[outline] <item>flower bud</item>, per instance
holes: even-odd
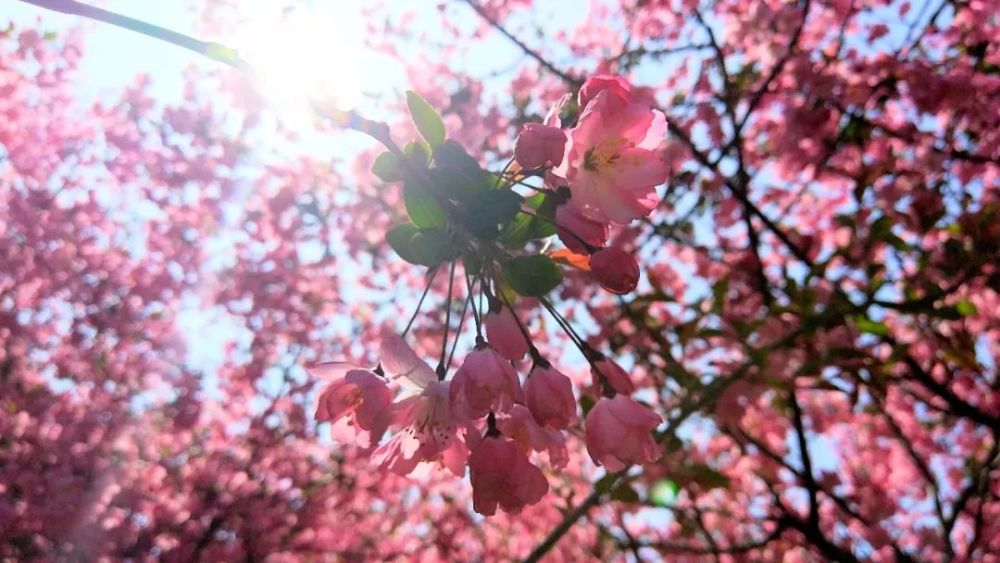
[[[491,411],[500,412],[508,412],[515,403],[524,403],[523,391],[516,372],[510,363],[491,348],[485,347],[470,352],[451,381],[449,401],[451,409],[458,415],[472,420],[484,417]]]
[[[660,455],[660,451],[651,433],[660,423],[662,419],[650,409],[623,395],[617,395],[612,398],[602,397],[588,414],[585,423],[585,433],[588,452],[595,463],[604,466],[609,471],[619,471],[631,464],[640,464],[655,461]]]
[[[579,254],[587,254],[593,249],[587,247],[603,247],[609,235],[609,227],[607,223],[603,223],[586,218],[576,211],[571,204],[559,206],[556,211],[555,218],[557,233],[561,241],[572,251]]]
[[[498,312],[491,311],[485,315],[484,322],[487,338],[492,348],[505,358],[515,362],[521,360],[529,349],[529,345],[520,327],[512,309],[502,305]]]
[[[525,125],[515,143],[514,155],[517,163],[526,170],[557,166],[562,163],[567,142],[566,134],[560,128],[533,123]]]
[[[567,428],[576,418],[576,401],[573,395],[571,382],[568,377],[551,366],[547,367],[535,366],[530,372],[524,387],[527,407],[540,425],[559,430]]]
[[[640,275],[638,263],[633,256],[616,247],[609,247],[597,251],[590,257],[590,268],[595,278],[602,287],[610,292],[617,294],[623,294],[631,292],[636,288]]]

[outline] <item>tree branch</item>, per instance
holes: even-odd
[[[576,78],[561,70],[551,63],[536,51],[524,43],[510,32],[498,21],[489,14],[474,0],[464,0],[478,15],[495,29],[543,67],[560,78],[575,89],[580,87],[583,83],[582,79]]]

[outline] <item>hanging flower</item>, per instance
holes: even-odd
[[[501,436],[487,436],[473,449],[469,458],[470,479],[473,490],[473,506],[475,511],[486,516],[494,515],[498,505],[503,511],[514,514],[520,512],[525,506],[537,503],[548,492],[548,482],[543,474],[511,440]]]
[[[588,452],[595,463],[606,467],[608,471],[618,471],[632,464],[641,464],[654,461],[660,456],[660,449],[650,433],[663,421],[657,414],[624,395],[619,394],[612,398],[602,397],[590,411],[585,422],[585,435]]]
[[[487,415],[490,411],[501,412],[508,412],[514,404],[524,402],[523,392],[516,372],[511,364],[493,349],[488,346],[482,346],[469,354],[453,378],[450,391],[451,407],[454,412],[469,419],[478,419]]]
[[[576,400],[573,395],[571,381],[567,376],[550,366],[535,365],[529,374],[525,384],[525,394],[527,406],[539,424],[557,430],[565,429],[576,420]]]
[[[312,375],[328,382],[316,398],[315,419],[319,422],[337,423],[343,419],[354,428],[359,446],[366,448],[378,443],[389,425],[388,408],[392,401],[392,392],[388,387],[385,380],[370,370],[344,362],[330,362],[315,366],[309,370]]]

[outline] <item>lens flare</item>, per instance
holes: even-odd
[[[370,76],[370,65],[364,64],[364,46],[361,34],[362,25],[360,16],[354,7],[338,2],[336,8],[315,5],[281,9],[270,2],[253,2],[249,8],[247,25],[243,26],[236,40],[240,53],[255,67],[255,85],[281,120],[287,124],[310,120],[310,101],[321,101],[342,109],[353,109],[359,104]]]

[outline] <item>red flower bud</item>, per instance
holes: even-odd
[[[593,274],[602,287],[612,293],[621,294],[629,293],[636,288],[640,275],[638,263],[633,256],[616,247],[609,247],[597,251],[590,257],[590,267]]]

